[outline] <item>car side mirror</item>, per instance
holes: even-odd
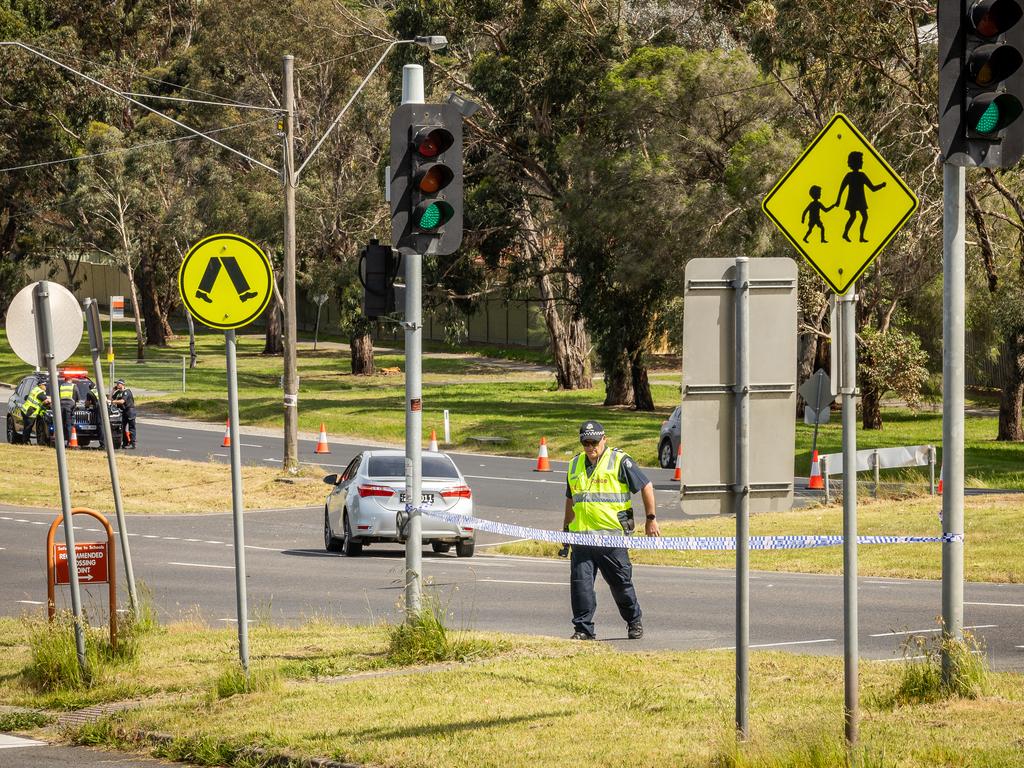
[[[338,475],[335,473],[327,475],[323,479],[323,483],[331,485],[338,485]]]

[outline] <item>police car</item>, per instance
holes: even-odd
[[[97,394],[94,383],[89,379],[85,370],[77,368],[66,368],[58,371],[59,384],[71,384],[74,402],[70,412],[70,425],[74,425],[79,446],[84,447],[101,440],[102,428],[98,409],[103,398]],[[35,386],[41,382],[45,388],[48,377],[45,373],[37,371],[22,378],[7,403],[6,418],[6,435],[8,444],[23,443],[23,421],[21,407]],[[42,445],[52,445],[54,431],[52,410],[48,409],[41,413],[33,431],[36,443]],[[117,406],[107,405],[110,418],[113,446],[120,449],[123,437],[121,413]]]

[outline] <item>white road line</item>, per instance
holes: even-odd
[[[218,545],[222,544],[223,542],[211,540],[206,540],[202,542],[204,543]]]
[[[927,658],[926,656],[912,656],[910,657],[903,657],[883,659],[876,660],[883,662],[895,662],[908,661],[919,660]]]
[[[963,603],[966,605],[990,606],[999,607],[1015,607],[1024,608],[1024,604],[1010,603],[982,602],[966,601]]]
[[[250,447],[261,448],[264,446],[257,444],[252,444],[240,443],[240,446],[245,447]]]
[[[1024,649],[1024,645],[1016,645],[1018,646],[1014,646],[1018,649]]]
[[[167,448],[169,449],[165,449],[169,452],[182,452],[182,450],[181,449],[177,449]]]
[[[0,734],[0,749],[13,748],[20,748],[36,746],[45,746],[46,742],[3,734]]]
[[[928,629],[907,631],[893,631],[868,635],[872,638],[906,635],[932,633],[936,633],[942,630],[939,628],[932,628]],[[965,626],[961,629],[971,629],[994,628],[999,625],[974,625],[972,626]]]
[[[795,641],[761,644],[753,644],[748,647],[752,648],[763,648],[798,645],[828,643],[838,642],[834,639],[815,639],[817,640]],[[736,646],[729,646],[709,649],[713,651],[736,650]]]
[[[884,581],[867,581],[864,583],[871,585],[898,585],[896,586],[902,585],[902,582]]]
[[[235,618],[222,618],[218,621],[233,623],[237,623],[237,619]],[[251,619],[247,619],[247,625],[248,623],[252,623],[255,621]]]
[[[30,520],[31,524],[40,525],[46,525],[46,521],[31,521]],[[92,530],[94,529],[90,529],[88,530]]]
[[[228,454],[218,453],[213,453],[212,456],[221,457],[228,457]]]
[[[202,541],[202,540],[191,538],[187,538],[183,541],[194,543],[198,543]]]
[[[142,536],[143,538],[152,539],[156,539],[160,538],[159,536],[150,534],[143,534]]]
[[[210,568],[217,569],[233,570],[234,566],[217,565],[196,563],[178,562],[168,562],[167,565],[172,565],[188,567]]]
[[[569,582],[532,581],[520,580],[504,580],[500,579],[482,578],[477,581],[493,583],[518,584],[549,585],[565,586],[569,586]]]
[[[16,603],[32,605],[44,605],[43,601],[25,600],[17,600]]]
[[[264,458],[263,461],[273,463],[279,463],[283,460],[272,458]]]
[[[181,538],[177,537],[164,536],[162,540],[181,540],[179,539]]]

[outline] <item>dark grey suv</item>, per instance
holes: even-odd
[[[667,469],[675,467],[678,449],[680,442],[681,418],[681,407],[677,406],[668,419],[662,423],[659,440],[658,456],[660,466]]]

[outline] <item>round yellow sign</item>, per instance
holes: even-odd
[[[257,245],[245,238],[234,234],[219,234],[205,238],[191,248],[180,266],[178,280],[180,294],[184,305],[194,318],[213,328],[225,330],[238,328],[249,324],[263,312],[271,298],[273,287],[272,267],[268,258]]]

